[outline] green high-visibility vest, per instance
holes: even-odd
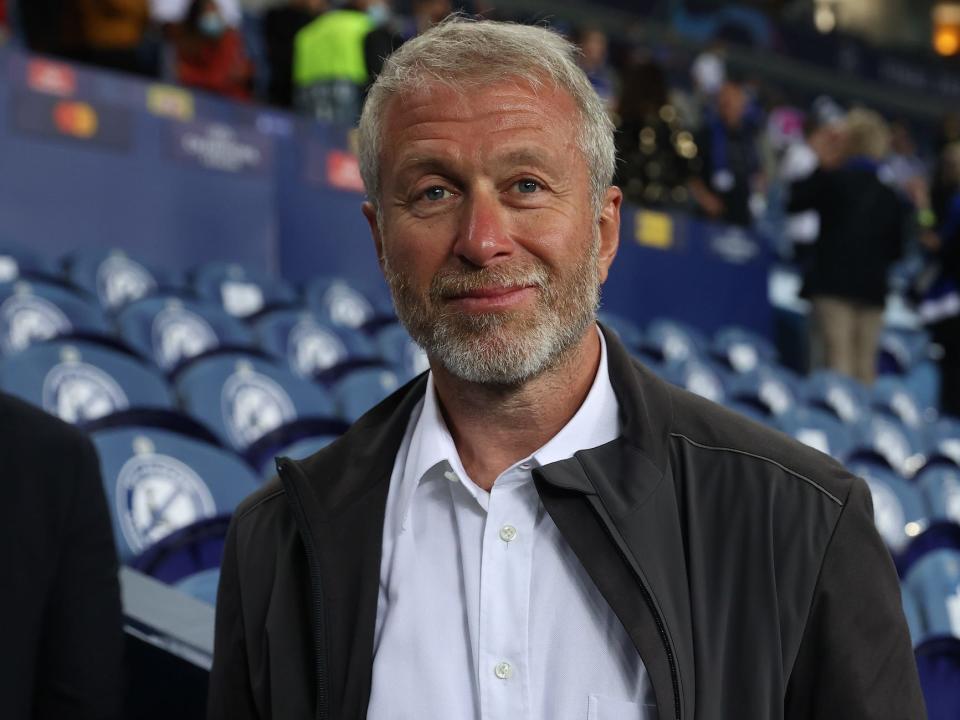
[[[345,9],[325,13],[299,31],[294,39],[294,83],[301,87],[324,81],[339,80],[348,80],[358,84],[366,84],[369,75],[364,57],[364,39],[374,26],[369,17],[363,12]]]

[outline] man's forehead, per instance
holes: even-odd
[[[514,112],[551,112],[565,106],[575,110],[575,103],[571,95],[565,90],[543,82],[520,77],[499,77],[495,79],[465,79],[461,82],[451,81],[429,81],[412,88],[396,93],[386,104],[384,115],[387,126],[401,117],[407,121],[421,122],[470,119],[484,114],[505,115]],[[477,97],[483,97],[485,102],[477,103]]]

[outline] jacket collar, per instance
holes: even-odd
[[[657,696],[661,717],[693,717],[694,665],[692,622],[680,506],[669,460],[669,435],[674,413],[668,385],[632,359],[613,333],[605,329],[610,376],[621,414],[621,436],[609,444],[578,452],[570,459],[547,465],[534,472],[544,505],[630,634],[648,670]],[[603,556],[618,549],[642,587],[643,602],[638,600],[627,576]],[[590,534],[591,514],[599,517],[606,532]],[[552,494],[544,484],[565,492]],[[665,636],[661,635],[656,615],[662,623]],[[570,496],[588,500],[589,507]]]
[[[621,617],[651,674],[662,712],[678,693],[682,709],[673,716],[692,717],[693,669],[692,625],[679,511],[673,482],[664,482],[669,473],[668,440],[672,416],[670,397],[666,384],[634,361],[614,334],[601,326],[607,342],[609,375],[621,412],[621,437],[605,445],[576,453],[574,458],[545,465],[534,472],[536,480],[565,495],[566,521],[555,515],[559,527],[612,606],[617,596]],[[361,418],[345,435],[299,465],[303,473],[290,473],[284,483],[294,483],[310,525],[302,529],[321,550],[325,587],[329,590],[361,586],[367,588],[362,617],[346,602],[342,620],[326,603],[327,627],[345,636],[336,638],[327,658],[334,682],[338,666],[353,666],[331,691],[334,708],[364,707],[369,694],[369,673],[361,677],[352,660],[371,657],[385,503],[394,462],[412,413],[427,388],[426,375],[421,375]],[[621,602],[636,588],[626,588],[623,578],[605,589],[598,577],[608,576],[595,558],[615,554],[618,549],[641,582],[665,628],[667,643],[655,643],[654,621],[644,604]],[[368,526],[374,536],[365,538],[348,562],[326,550],[342,546],[342,538],[351,535],[359,516],[379,515],[376,523]],[[578,518],[583,521],[598,515],[609,534],[596,534],[596,538],[613,537],[616,547],[577,542]],[[540,492],[551,515],[562,510]],[[681,686],[671,692],[671,679]],[[668,664],[679,672],[667,672]]]

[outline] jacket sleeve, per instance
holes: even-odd
[[[121,717],[123,637],[117,554],[96,453],[90,441],[78,435],[75,453],[68,454],[64,467],[72,467],[73,486],[64,483],[63,514],[58,539],[60,549],[53,582],[46,601],[38,671],[37,704],[33,717],[41,720],[67,718],[90,720],[113,720]]]
[[[802,720],[843,718],[849,720],[924,720],[926,714],[913,652],[903,612],[897,576],[890,556],[874,526],[871,497],[865,483],[857,478],[851,489],[824,558],[798,654],[788,681],[785,714],[786,720]]]
[[[208,720],[253,720],[260,717],[255,704],[249,674],[238,565],[237,532],[238,519],[235,515],[229,527],[226,541],[217,598],[213,667],[210,675],[208,697]]]

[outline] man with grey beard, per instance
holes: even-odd
[[[919,718],[925,715],[892,563],[872,524],[869,494],[864,483],[812,450],[660,381],[630,357],[617,338],[595,323],[599,294],[618,247],[621,192],[610,184],[614,167],[613,129],[600,100],[576,63],[571,45],[546,29],[453,19],[441,23],[392,54],[370,92],[360,123],[361,168],[369,197],[363,208],[401,321],[429,356],[431,370],[371,410],[338,440],[306,461],[279,460],[279,478],[242,504],[233,518],[223,564],[209,705],[211,718],[627,720],[769,718]]]

